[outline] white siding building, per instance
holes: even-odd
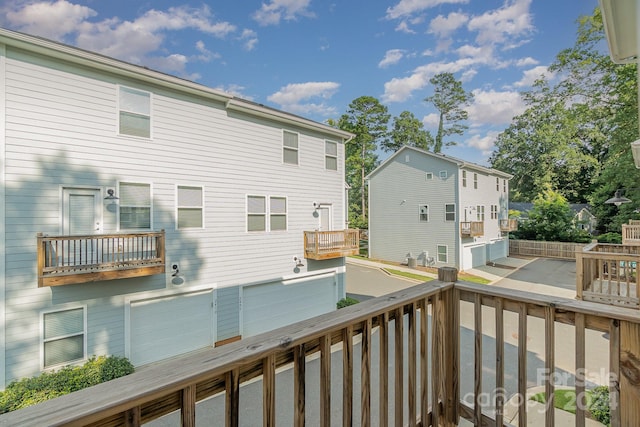
[[[255,104],[198,84],[40,38],[0,29],[0,252],[0,385],[98,355],[128,356],[135,366],[259,333],[335,309],[337,301],[344,296],[345,255],[350,251],[317,254],[303,240],[324,242],[315,229],[347,236],[345,229],[344,144],[350,134],[313,121]]]
[[[508,182],[512,175],[440,154],[436,154],[419,149],[405,146],[392,155],[367,177],[369,200],[369,257],[400,262],[415,258],[416,264],[454,267],[465,270],[508,255],[508,231],[512,230],[517,222],[508,220]]]

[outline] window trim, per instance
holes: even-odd
[[[282,233],[290,231],[288,223],[289,217],[289,205],[288,196],[280,195],[267,195],[261,194],[249,193],[245,195],[245,231],[248,233]],[[284,199],[285,203],[285,211],[284,215],[285,219],[285,229],[271,230],[271,221],[272,215],[278,215],[282,216],[284,214],[278,213],[271,213],[271,199],[275,199],[273,198]],[[265,209],[263,213],[249,213],[249,197],[262,198],[265,200]],[[257,216],[261,215],[264,216],[264,230],[249,230],[249,216]]]
[[[48,371],[58,369],[65,366],[76,365],[85,362],[88,358],[88,335],[87,308],[87,304],[77,305],[61,306],[41,311],[39,315],[40,331],[39,343],[40,351],[40,371]],[[79,309],[83,310],[83,318],[82,333],[61,336],[51,339],[45,340],[45,323],[44,321],[45,315],[68,311],[78,310]],[[45,343],[72,337],[82,335],[83,337],[83,354],[82,358],[64,362],[53,365],[45,366]]]
[[[448,177],[448,172],[445,170],[441,170],[443,171],[439,171],[439,179],[442,180],[446,180]]]
[[[425,222],[430,222],[429,204],[422,204],[418,206],[419,220],[420,223]],[[421,211],[424,206],[426,208],[426,220],[423,219],[423,215],[425,215]]]
[[[175,184],[175,230],[200,230],[205,229],[205,185],[187,184]],[[201,191],[201,206],[199,207],[201,211],[202,222],[200,227],[179,227],[179,213],[180,209],[197,209],[197,206],[185,206],[179,205],[179,192],[181,187],[188,188],[199,188]]]
[[[153,92],[128,86],[118,84],[116,88],[117,106],[116,112],[117,118],[117,135],[120,137],[140,139],[148,141],[153,139],[153,117],[154,113],[153,108]],[[143,136],[127,134],[120,131],[120,126],[121,112],[133,114],[140,116],[147,116],[137,112],[128,110],[121,108],[121,89],[124,88],[124,89],[149,95],[149,137]]]
[[[436,262],[439,263],[448,263],[448,245],[437,244],[436,247]],[[445,260],[443,261],[440,260],[440,250],[439,250],[441,247],[445,249],[444,256],[445,256]]]
[[[491,219],[498,219],[498,205],[491,205],[490,210],[491,208],[490,217],[491,215]]]
[[[433,180],[433,173],[431,172],[426,172],[425,175],[425,179],[426,181]]]
[[[462,173],[462,187],[466,188],[467,186],[467,179],[466,172],[468,171],[463,170]]]
[[[325,140],[325,170],[330,171],[338,171],[339,167],[338,162],[338,142],[330,140]],[[329,154],[327,152],[327,144],[334,144],[336,148],[336,153],[335,155]],[[327,168],[327,159],[330,158],[335,159],[336,167],[337,168],[333,169]]]
[[[476,208],[476,217],[478,222],[484,222],[485,220],[485,206],[483,205],[477,205]]]
[[[499,192],[500,190],[500,186],[499,177],[496,177],[496,191]]]
[[[288,212],[288,196],[269,195],[267,198],[268,202],[267,208],[268,214],[268,227],[267,232],[288,232],[288,221],[289,217]],[[284,216],[280,213],[275,214],[271,212],[271,198],[284,199],[285,205],[285,210],[284,214],[285,220],[285,229],[272,230],[271,225],[271,220],[273,215]]]
[[[478,189],[478,174],[476,173],[474,173],[474,189]]]
[[[444,219],[445,217],[445,222],[455,222],[456,220],[456,204],[454,203],[446,203],[445,205],[445,209],[444,214],[445,212]],[[448,207],[451,206],[453,207],[453,211],[451,212],[447,211],[447,207]],[[453,219],[448,219],[448,214],[453,214]]]
[[[121,209],[123,205],[121,197],[117,202],[118,206],[117,213],[117,231],[125,230],[129,230],[133,231],[136,230],[143,231],[147,230],[150,231],[154,229],[153,216],[153,184],[150,182],[121,181],[120,181],[117,184],[118,190],[117,194],[122,195],[121,188],[122,184],[143,185],[149,185],[149,198],[150,202],[149,207],[149,213],[150,217],[149,220],[150,226],[148,229],[144,228],[125,228],[121,227]],[[124,204],[125,207],[146,207],[141,205],[128,205]]]
[[[299,156],[300,152],[300,133],[292,131],[286,129],[282,129],[282,164],[296,166],[300,166],[300,160]],[[289,133],[296,136],[296,141],[297,145],[295,148],[285,145],[285,134]],[[285,162],[285,152],[288,150],[296,153],[296,163]]]

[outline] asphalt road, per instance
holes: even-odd
[[[507,283],[515,281],[546,285],[574,291],[576,287],[576,264],[575,260],[567,260],[544,258],[536,258],[531,262],[514,271],[507,271],[508,276],[495,283],[498,286],[502,286]]]

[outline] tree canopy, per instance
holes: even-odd
[[[381,146],[385,151],[392,152],[396,151],[404,146],[410,146],[428,150],[433,146],[433,138],[429,132],[424,129],[424,124],[412,113],[404,110],[401,114],[393,119],[393,126],[389,134],[389,138],[382,141]]]

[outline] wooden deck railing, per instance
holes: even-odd
[[[371,425],[372,421],[381,426],[454,426],[464,417],[476,425],[502,426],[509,415],[522,426],[527,425],[529,403],[524,398],[530,385],[541,385],[548,402],[552,402],[559,377],[574,381],[577,394],[576,426],[585,426],[585,389],[594,386],[587,374],[599,368],[606,372],[604,382],[610,386],[611,426],[640,426],[640,413],[637,409],[640,390],[640,316],[637,311],[587,302],[447,280],[455,275],[455,269],[440,269],[440,281],[429,282],[234,343],[154,364],[129,376],[1,416],[0,426],[82,425],[99,426],[138,426],[174,411],[173,425],[196,426],[196,411],[199,424],[206,425],[313,425]],[[247,396],[240,386],[260,376],[262,385],[252,388],[262,396],[262,421],[253,411],[251,420],[242,419]],[[293,374],[277,378],[287,392],[276,395],[276,372],[287,367]],[[542,408],[545,425],[553,427],[555,410],[547,405]],[[594,352],[605,357],[604,366],[592,367]],[[332,384],[343,391],[339,400],[331,400]],[[507,400],[519,403],[517,414],[508,411]],[[314,381],[319,384],[313,399],[309,387]],[[197,413],[196,402],[212,407]],[[317,408],[318,418],[311,419],[311,408]],[[317,369],[305,369],[312,362]],[[221,395],[205,402],[205,397]],[[485,378],[492,371],[495,378]],[[330,357],[340,351],[341,357]]]
[[[622,244],[627,245],[640,245],[640,223],[634,223],[634,220],[630,220],[630,224],[623,224],[621,232],[622,236]]]
[[[640,308],[640,301],[638,293],[638,266],[640,262],[640,246],[593,243],[576,252],[576,291],[578,299],[636,308]]]
[[[460,231],[462,236],[465,237],[484,236],[484,222],[480,221],[473,221],[469,222],[460,222]]]
[[[118,234],[49,236],[37,234],[37,255],[38,285],[42,287],[91,282],[152,275],[165,273],[165,231],[149,232]]]
[[[500,231],[507,232],[514,231],[518,230],[518,220],[516,219],[500,219],[499,222]]]
[[[347,229],[335,231],[304,231],[304,242],[305,258],[310,259],[319,260],[343,257],[359,254],[359,230],[355,229]]]

